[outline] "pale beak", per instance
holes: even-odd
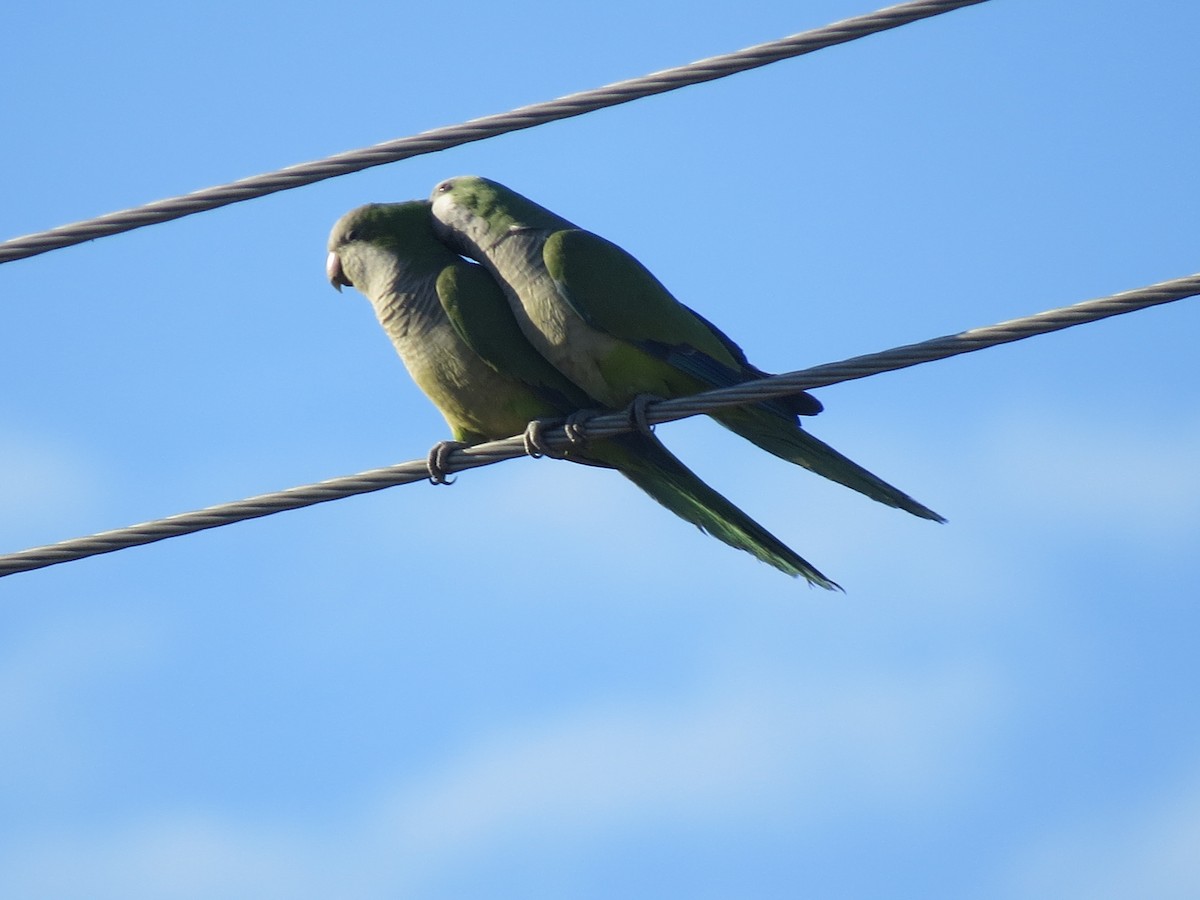
[[[326,263],[326,273],[331,284],[335,288],[340,292],[343,286],[353,286],[351,282],[347,279],[343,270],[341,260],[339,256],[335,251],[331,251],[328,255]]]

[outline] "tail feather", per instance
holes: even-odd
[[[752,409],[744,409],[722,414],[719,419],[722,424],[766,451],[861,493],[883,504],[904,510],[916,516],[941,523],[945,522],[944,518],[894,486],[889,484],[822,441],[802,429],[793,421]]]
[[[722,542],[751,554],[760,560],[790,575],[803,577],[811,584],[830,590],[840,590],[840,586],[828,578],[696,475],[672,454],[654,437],[641,434],[616,436],[588,447],[587,455],[615,468],[664,507]]]

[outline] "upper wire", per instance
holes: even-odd
[[[0,242],[0,263],[28,257],[91,240],[171,220],[377,166],[578,115],[741,72],[890,29],[988,0],[914,0],[763,44],[551,100],[390,141],[171,198]]]

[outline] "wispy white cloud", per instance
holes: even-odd
[[[961,764],[973,756],[965,750],[988,740],[1008,712],[1004,690],[986,669],[969,665],[884,681],[861,677],[815,685],[768,670],[721,680],[715,689],[686,697],[601,703],[554,720],[490,736],[420,778],[399,784],[373,829],[389,848],[379,856],[403,858],[431,878],[471,859],[489,856],[515,837],[526,847],[565,842],[585,846],[597,838],[643,828],[727,828],[750,819],[787,819],[789,827],[814,828],[870,808],[925,807],[936,797],[953,803],[972,780]]]
[[[1200,894],[1200,759],[1192,771],[1181,776],[1171,788],[1154,797],[1108,808],[1102,812],[1093,811],[1087,819],[1042,835],[1020,855],[1003,879],[997,895],[1027,900],[1081,898],[1092,900],[1123,900],[1135,897],[1152,897],[1158,900],[1191,900]]]
[[[352,893],[359,897],[416,896],[475,862],[490,858],[516,836],[523,846],[579,846],[644,825],[660,829],[725,828],[750,818],[806,818],[811,829],[871,807],[926,809],[932,797],[953,803],[971,783],[972,773],[961,768],[1005,716],[1004,692],[989,672],[972,665],[879,681],[864,678],[815,686],[763,671],[718,680],[718,686],[681,697],[612,699],[547,720],[492,733],[422,772],[399,773],[357,812],[334,824],[247,821],[180,810],[151,811],[139,820],[94,832],[32,836],[0,855],[0,886],[8,896],[109,898],[302,897]]]
[[[985,446],[998,500],[1027,507],[1034,500],[1042,517],[1068,520],[1080,531],[1088,531],[1107,522],[1117,524],[1127,538],[1169,542],[1185,532],[1193,536],[1200,525],[1200,478],[1195,477],[1195,463],[1200,457],[1200,423],[1193,414],[1162,423],[1152,431],[1123,427],[1118,420],[1082,419],[1060,411],[1024,410],[1018,418],[996,422]]]
[[[99,680],[118,672],[124,673],[144,663],[158,651],[154,637],[144,625],[93,620],[58,623],[20,641],[10,641],[0,657],[0,792],[62,791],[87,769],[92,752],[77,722],[77,712]]]
[[[32,523],[48,522],[65,513],[94,503],[100,494],[99,481],[93,468],[65,447],[50,441],[29,436],[6,433],[0,435],[0,533],[19,527],[25,529]]]
[[[57,898],[162,898],[166,900],[185,900],[205,898],[299,897],[320,896],[321,886],[332,888],[332,883],[320,877],[322,849],[280,825],[262,827],[184,811],[170,811],[145,817],[138,822],[94,832],[77,831],[71,834],[44,835],[20,842],[21,846],[4,855],[0,886],[7,896]]]

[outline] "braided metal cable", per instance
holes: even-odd
[[[987,0],[914,0],[771,42],[586,91],[398,139],[206,189],[17,238],[0,243],[0,263],[36,255],[78,243],[155,224],[373,167],[570,117],[741,72],[890,29]]]
[[[999,323],[896,348],[772,377],[764,382],[750,382],[656,404],[647,417],[653,423],[706,412],[717,408],[762,400],[912,366],[1060,330],[1200,294],[1200,273]],[[659,419],[659,411],[668,408],[679,414]]]
[[[654,424],[705,413],[717,408],[758,401],[937,360],[1035,336],[1200,294],[1200,273],[1122,293],[917,343],[688,397],[660,401],[645,405],[645,421]],[[137,525],[0,556],[0,577],[162,540],[172,537],[428,478],[427,461],[417,460],[185,513]],[[455,472],[525,455],[525,442],[519,436],[456,451],[447,456],[445,471]],[[615,412],[587,420],[586,437],[600,438],[634,429],[628,412]],[[541,435],[552,450],[562,451],[571,444],[563,428],[554,428]]]

